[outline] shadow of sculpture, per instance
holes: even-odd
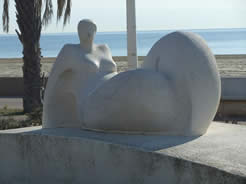
[[[143,134],[141,135],[118,134],[102,132],[88,131],[72,128],[56,128],[54,129],[44,129],[33,131],[31,131],[25,134],[30,134],[50,136],[55,136],[63,138],[63,137],[80,138],[84,138],[84,139],[96,141],[103,142],[106,144],[116,144],[137,149],[139,150],[150,151],[156,151],[181,145],[192,141],[195,140],[201,136],[181,136],[159,135],[147,135],[147,136]]]

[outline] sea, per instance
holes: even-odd
[[[213,53],[217,55],[221,54],[225,55],[236,54],[246,54],[246,28],[241,28],[239,29],[214,29],[192,30],[183,30],[186,31],[190,31],[199,34],[207,42],[208,46],[212,49]],[[64,44],[70,43],[75,44],[80,42],[76,33],[59,33],[57,34],[42,34],[40,42],[42,54],[43,57],[56,57]],[[127,56],[127,41],[126,32],[100,32],[96,34],[95,43],[100,44],[106,44],[110,47],[113,56]],[[164,36],[176,30],[165,30],[163,31],[137,31],[137,44],[138,52],[137,50],[139,56],[146,56],[149,51],[155,42]],[[0,34],[0,58],[18,58],[22,57],[22,46],[19,41],[16,35]]]

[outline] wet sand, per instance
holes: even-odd
[[[220,73],[222,77],[246,77],[246,55],[217,55],[216,58],[217,63]],[[0,59],[0,77],[22,77],[22,59],[18,58],[15,58],[11,59]],[[126,71],[127,69],[127,57],[122,56],[124,57],[114,57],[114,59],[117,64],[118,70],[119,72]],[[46,73],[47,74],[50,72],[52,65],[55,60],[55,58],[42,58],[42,71]],[[139,62],[140,66],[143,61],[144,57],[139,56]]]

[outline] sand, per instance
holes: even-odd
[[[217,63],[220,73],[222,77],[246,77],[246,55],[217,55],[216,57]],[[23,62],[22,64],[22,59],[18,58],[14,58],[12,59],[0,59],[0,77],[22,77],[22,68]],[[48,75],[51,69],[52,65],[55,60],[55,58],[43,58],[41,62],[42,64],[42,71],[46,73]],[[115,62],[116,61],[118,69],[119,72],[126,71],[127,69],[127,57],[122,56],[124,57],[114,57]],[[140,66],[143,61],[144,57],[139,56],[139,62]]]

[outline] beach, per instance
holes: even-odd
[[[219,69],[221,77],[246,77],[246,55],[216,55],[216,59],[217,65]],[[7,59],[1,58],[0,61],[0,77],[23,77],[22,68],[23,63],[21,58],[15,58]],[[119,56],[117,57],[113,57],[113,58],[117,65],[118,72],[122,72],[127,70],[127,57],[125,56]],[[49,73],[56,58],[42,58],[41,62],[42,66],[42,72],[44,72],[48,76]],[[141,56],[139,58],[139,65],[141,65],[145,57]]]

